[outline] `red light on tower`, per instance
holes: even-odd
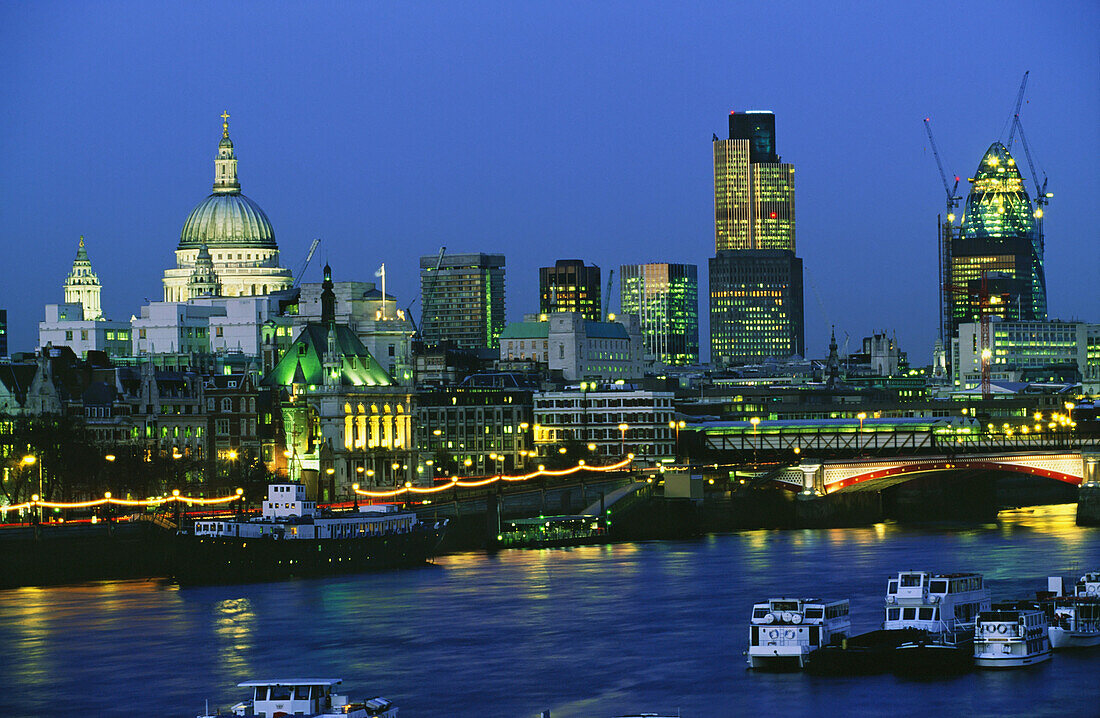
[[[773,211],[770,214],[770,218],[772,219],[776,219],[777,217],[777,212]]]

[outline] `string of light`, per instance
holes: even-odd
[[[172,495],[142,500],[112,498],[109,493],[104,498],[78,502],[56,502],[34,499],[20,504],[0,506],[0,512],[16,511],[36,507],[63,509],[74,509],[95,507],[109,504],[114,505],[132,507],[142,507],[157,506],[172,502],[202,505],[206,506],[227,504],[234,501],[243,499],[243,492],[227,496],[211,498],[205,498],[180,495],[176,490]]]
[[[524,475],[508,476],[501,474],[478,480],[464,480],[453,478],[447,483],[431,487],[417,487],[410,484],[387,491],[371,491],[357,488],[353,489],[356,494],[370,498],[392,498],[405,493],[426,494],[433,494],[453,488],[480,488],[500,481],[521,482],[544,476],[567,476],[583,470],[602,472],[617,471],[627,466],[633,461],[634,455],[630,453],[627,457],[616,463],[604,466],[588,466],[583,460],[573,467],[559,470],[550,470],[541,467],[535,471]]]

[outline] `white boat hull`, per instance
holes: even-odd
[[[980,655],[975,657],[975,664],[978,668],[991,669],[1005,669],[1020,668],[1044,662],[1051,658],[1051,653],[1049,650],[1041,653],[1024,656],[1003,655],[1003,657],[997,656],[984,656]]]
[[[1051,626],[1048,633],[1052,648],[1057,649],[1082,648],[1094,647],[1100,645],[1100,631],[1078,631]]]
[[[765,670],[803,669],[808,653],[801,646],[761,646],[748,653],[748,666],[753,669]]]

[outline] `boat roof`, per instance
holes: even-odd
[[[240,687],[285,686],[314,686],[318,685],[333,686],[340,684],[343,679],[321,678],[290,678],[286,679],[273,679],[246,681],[236,684]]]

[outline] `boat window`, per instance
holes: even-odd
[[[930,583],[929,591],[932,593],[937,593],[942,594],[947,592],[947,582],[944,580],[935,580]]]
[[[919,611],[920,620],[933,620],[933,608],[929,607],[921,607]]]
[[[903,620],[916,620],[916,608],[909,607],[903,609]]]
[[[295,689],[295,694],[294,698],[297,700],[308,700],[309,698],[310,686],[297,686]]]
[[[761,607],[757,608],[754,608],[753,614],[753,618],[765,618],[768,613],[768,609],[765,607]]]
[[[266,686],[254,687],[254,700],[266,700],[268,692],[268,687]]]
[[[890,580],[888,583],[888,594],[896,594],[898,589],[898,584],[897,580]]]
[[[918,587],[921,585],[922,575],[920,574],[903,574],[901,577],[901,587]]]
[[[270,700],[287,700],[291,699],[291,687],[281,686],[272,686],[270,693]]]
[[[807,608],[805,611],[805,617],[808,619],[820,619],[823,617],[824,611],[822,608]]]
[[[752,626],[750,636],[750,645],[756,646],[759,645],[759,627],[755,626]]]
[[[899,620],[900,614],[900,608],[889,608],[887,611],[887,620],[895,621]]]
[[[798,611],[798,605],[797,601],[774,601],[772,604],[773,610],[780,611]]]

